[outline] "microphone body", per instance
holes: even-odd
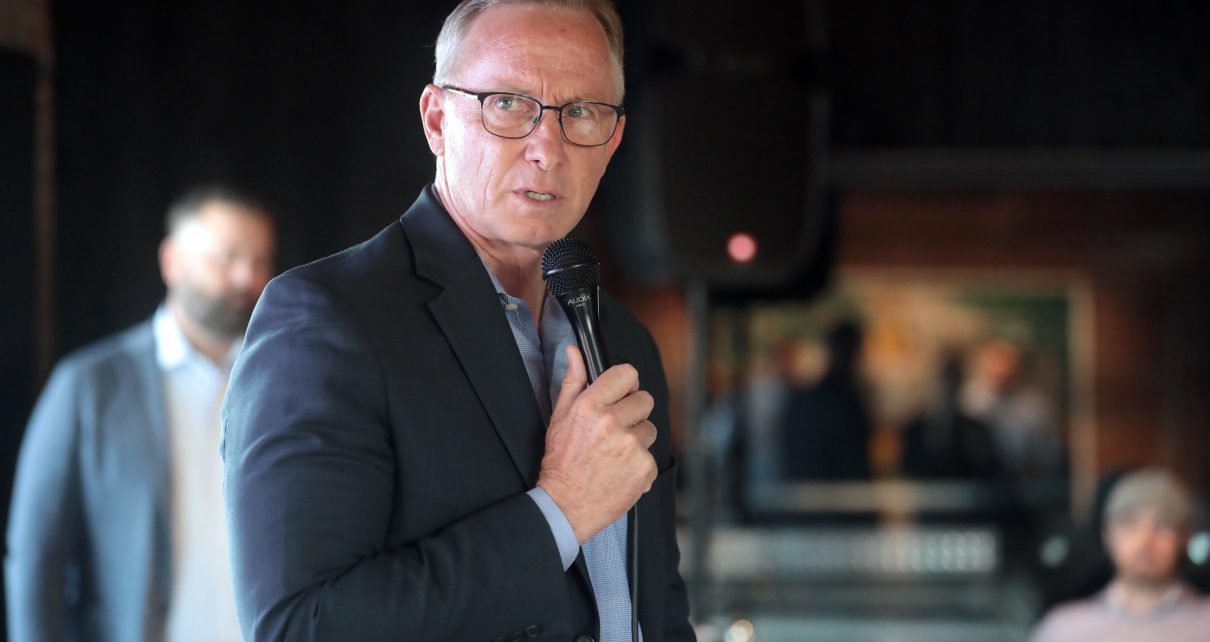
[[[596,380],[609,366],[603,335],[600,328],[599,307],[600,265],[590,248],[582,242],[571,238],[564,238],[552,243],[544,253],[541,262],[542,276],[550,293],[562,307],[575,332],[578,345],[585,361],[587,376],[590,383]],[[640,642],[640,635],[637,614],[638,592],[638,516],[636,506],[628,510],[629,534],[628,540],[631,642]]]
[[[610,366],[600,328],[599,304],[600,269],[598,261],[588,246],[576,239],[564,238],[552,243],[542,255],[542,274],[550,294],[555,297],[564,311],[576,334],[577,342],[585,360],[588,378],[591,383]]]
[[[599,312],[599,287],[577,289],[559,296],[558,300],[574,330],[578,344],[584,358],[589,382],[595,381],[608,367],[608,359],[600,327]]]

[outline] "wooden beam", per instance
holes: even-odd
[[[1137,189],[1197,190],[1210,188],[1210,149],[1133,150],[1077,148],[1065,149],[974,149],[920,148],[907,150],[834,150],[828,171],[830,185],[843,188],[884,189],[1005,189],[1010,188]]]

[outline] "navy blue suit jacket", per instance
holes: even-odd
[[[98,342],[62,360],[53,373],[28,424],[18,464],[8,531],[8,549],[5,564],[9,635],[14,642],[73,640],[93,642],[133,642],[163,640],[170,585],[169,515],[170,479],[162,377],[156,362],[155,339],[150,321]]]
[[[524,492],[536,485],[546,430],[495,289],[471,246],[427,188],[402,218],[363,244],[279,276],[268,286],[254,314],[224,407],[226,485],[240,623],[248,640],[494,640],[513,636],[560,641],[597,633],[597,615],[582,556],[564,573],[553,536],[541,512]],[[640,620],[648,642],[692,640],[674,530],[674,470],[669,450],[666,385],[657,350],[647,331],[614,300],[605,297],[601,319],[613,360],[635,364],[642,384],[657,399],[652,419],[660,431],[652,450],[662,473],[640,503]]]

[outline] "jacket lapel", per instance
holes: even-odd
[[[400,221],[411,246],[416,274],[438,286],[441,291],[428,302],[428,307],[455,354],[527,488],[536,485],[545,443],[545,427],[507,319],[503,315],[497,294],[477,254],[432,194],[428,186]],[[611,363],[629,362],[624,343],[610,340],[607,320],[602,318]],[[582,550],[573,565],[590,600],[595,600]],[[654,533],[659,528],[651,515],[647,526]]]
[[[416,274],[440,287],[440,292],[428,302],[428,307],[456,356],[527,488],[536,485],[545,441],[545,427],[531,388],[525,367],[491,281],[475,251],[432,194],[431,188],[427,187],[401,220],[414,257]]]
[[[147,436],[151,439],[154,452],[154,470],[150,472],[150,483],[154,483],[156,508],[155,513],[155,550],[150,551],[159,586],[159,598],[164,606],[169,603],[171,587],[171,509],[172,477],[170,472],[171,454],[169,447],[169,429],[163,378],[157,362],[155,337],[152,320],[143,324],[127,346],[139,380],[139,388],[144,391]]]

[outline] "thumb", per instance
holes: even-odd
[[[566,349],[567,361],[568,366],[561,386],[559,396],[554,406],[553,414],[560,414],[566,412],[566,408],[584,389],[587,383],[587,375],[584,360],[578,347],[570,344]]]

